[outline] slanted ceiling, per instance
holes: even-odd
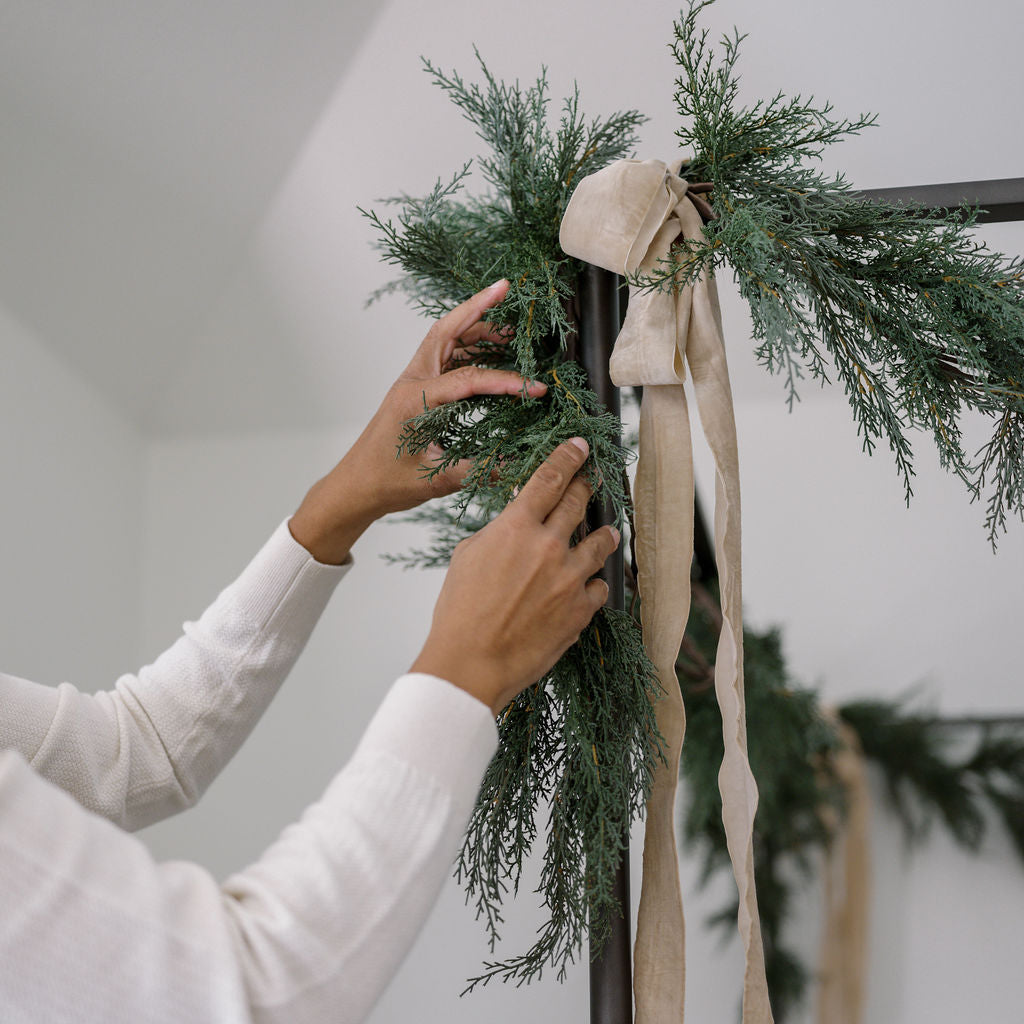
[[[420,53],[472,76],[474,42],[499,75],[529,82],[546,63],[556,101],[577,79],[586,111],[639,107],[652,116],[644,134],[644,156],[673,157],[672,62],[667,47],[677,3],[654,0],[632,5],[610,0],[499,3],[494,0],[392,0],[375,4],[313,0],[185,0],[175,4],[96,0],[84,5],[8,0],[0,8],[0,303],[44,344],[59,352],[124,415],[153,436],[312,428],[362,420],[408,356],[423,327],[396,299],[364,310],[364,296],[389,277],[369,249],[370,233],[354,208],[384,195],[425,189],[477,151],[473,133],[419,71]],[[855,6],[799,0],[769,5],[748,0],[721,0],[703,16],[715,36],[737,24],[750,33],[743,61],[745,93],[753,99],[781,89],[830,97],[840,112],[879,111],[881,126],[837,150],[829,160],[864,188],[1024,174],[1024,143],[1014,121],[1024,95],[1020,42],[1024,18],[1016,0],[990,0],[969,19],[953,0],[868,0]],[[781,392],[750,357],[743,314],[725,280],[725,310],[736,390],[741,401]],[[1024,232],[1014,225],[989,229],[994,245],[1021,252]]]

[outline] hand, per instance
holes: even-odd
[[[428,640],[412,668],[447,680],[485,702],[495,713],[548,670],[571,645],[608,597],[607,583],[592,578],[619,544],[619,534],[613,527],[602,527],[571,548],[568,542],[584,516],[592,491],[586,480],[575,475],[587,458],[587,442],[577,438],[558,447],[496,519],[456,548],[436,606]]]
[[[427,480],[426,469],[435,464],[442,453],[438,450],[395,458],[403,424],[423,410],[424,400],[429,408],[477,395],[515,395],[523,392],[536,397],[547,391],[544,383],[528,381],[515,372],[470,365],[459,367],[455,352],[484,340],[503,342],[506,338],[480,319],[486,310],[502,302],[510,285],[504,279],[468,299],[434,324],[404,372],[389,390],[376,414],[348,453],[330,474],[314,485],[289,524],[293,536],[319,561],[334,564],[344,561],[352,544],[373,521],[389,512],[410,509],[431,498],[457,491],[469,466],[464,462]]]

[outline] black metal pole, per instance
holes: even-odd
[[[976,222],[983,223],[1018,221],[1024,219],[1024,178],[1011,178],[865,190],[857,194],[865,197],[892,202],[917,203],[934,210],[955,209],[964,203],[981,208]]]
[[[620,414],[619,393],[609,376],[609,357],[620,326],[619,281],[617,275],[589,264],[581,275],[579,283],[579,359],[587,373],[589,385],[608,410],[616,416]],[[615,895],[622,910],[622,917],[614,922],[608,940],[595,957],[591,949],[590,978],[590,1024],[632,1024],[632,990],[629,881],[629,853],[625,849],[614,882]],[[608,607],[624,609],[624,572],[622,545],[610,559],[602,575],[609,587]],[[613,521],[612,509],[605,504],[593,503],[587,525],[593,530]]]

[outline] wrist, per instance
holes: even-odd
[[[330,565],[340,565],[346,560],[352,547],[362,534],[379,516],[369,499],[360,496],[356,488],[346,486],[343,480],[336,479],[333,473],[312,487],[288,523],[290,531],[295,540],[305,548],[316,561]]]
[[[444,680],[464,691],[483,703],[495,716],[511,698],[507,681],[500,670],[486,660],[475,661],[463,651],[449,650],[429,640],[409,670],[428,674]]]

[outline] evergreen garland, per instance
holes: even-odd
[[[1018,854],[1024,862],[1024,719],[1008,717],[977,721],[968,719],[948,721],[905,708],[904,701],[863,700],[840,706],[839,716],[857,732],[863,752],[882,769],[890,805],[898,816],[909,840],[923,840],[936,819],[944,825],[962,847],[976,852],[986,836],[986,804],[1006,828]]]
[[[678,244],[665,264],[644,282],[648,287],[674,287],[728,263],[751,310],[757,357],[771,372],[783,375],[791,408],[805,374],[827,384],[833,375],[842,383],[867,452],[884,440],[892,451],[909,500],[912,492],[913,456],[908,431],[920,428],[931,432],[942,465],[963,479],[973,500],[987,495],[986,526],[993,547],[1010,514],[1024,517],[1024,260],[991,252],[971,234],[976,211],[931,212],[919,206],[883,203],[855,194],[842,174],[829,178],[813,165],[827,146],[876,123],[873,115],[835,121],[831,107],[780,94],[749,107],[739,105],[737,65],[742,35],[724,36],[720,61],[696,18],[714,0],[693,0],[675,25],[673,52],[680,69],[674,97],[685,124],[675,134],[694,154],[682,170],[689,180],[712,185],[701,201],[710,203],[715,217],[705,225],[703,239]],[[994,422],[989,443],[972,455],[964,451],[961,424],[966,411],[976,411]]]
[[[446,565],[455,545],[497,515],[555,446],[573,436],[586,437],[592,451],[585,470],[598,500],[608,502],[620,527],[630,505],[624,469],[630,454],[620,441],[621,426],[586,386],[584,370],[570,358],[574,346],[576,281],[583,265],[562,253],[557,242],[561,219],[576,181],[613,160],[630,155],[642,117],[634,111],[588,121],[580,114],[577,94],[564,103],[557,128],[550,126],[545,74],[529,89],[496,81],[477,54],[484,85],[472,85],[425,62],[425,70],[473,124],[490,151],[476,163],[489,190],[475,197],[463,193],[472,166],[468,163],[424,198],[397,197],[394,218],[365,213],[377,230],[385,260],[400,267],[404,276],[376,294],[404,291],[427,315],[437,316],[500,276],[512,282],[506,300],[487,316],[494,326],[511,328],[508,344],[480,344],[465,358],[487,365],[512,368],[549,385],[541,398],[483,396],[426,410],[407,425],[400,446],[413,455],[436,443],[446,452],[435,472],[466,458],[473,464],[462,489],[449,503],[434,503],[411,516],[435,527],[430,547],[393,558],[408,567]],[[599,950],[620,908],[613,891],[613,881],[634,820],[643,812],[659,747],[653,707],[659,688],[633,617],[605,608],[545,678],[523,692],[499,717],[499,749],[487,770],[455,872],[486,928],[493,953],[501,934],[503,900],[519,889],[525,859],[538,837],[537,816],[547,814],[540,889],[547,918],[532,946],[524,954],[487,962],[468,989],[495,979],[530,981],[549,968],[561,979],[589,936],[592,950]]]

